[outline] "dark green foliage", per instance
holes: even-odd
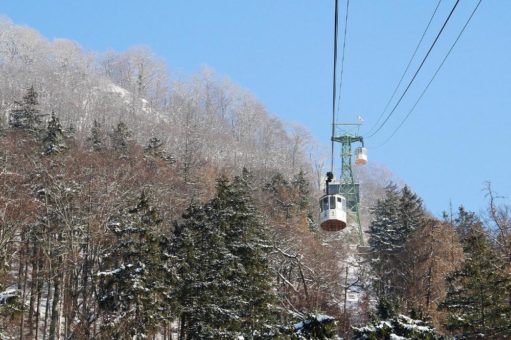
[[[111,143],[112,148],[117,152],[124,155],[127,154],[130,141],[132,135],[130,131],[124,122],[119,122],[116,128],[112,131],[110,135]]]
[[[369,228],[370,237],[369,243],[373,257],[371,264],[375,275],[375,279],[373,283],[377,297],[382,297],[394,293],[395,289],[389,286],[392,277],[397,275],[393,266],[396,255],[400,252],[399,243],[400,238],[398,234],[399,222],[400,218],[399,213],[399,194],[395,185],[388,185],[385,190],[385,198],[377,202],[376,206],[372,209],[372,213],[375,217]]]
[[[299,170],[301,171],[293,178],[292,185],[296,188],[297,194],[297,203],[299,207],[302,211],[306,211],[310,210],[311,203],[310,200],[310,187],[309,183],[305,177],[305,174],[303,170]]]
[[[336,338],[336,333],[337,329],[336,322],[335,318],[325,315],[308,314],[304,319],[294,325],[291,337],[293,339],[332,339]]]
[[[59,153],[67,149],[67,146],[65,140],[66,139],[59,120],[54,113],[52,113],[50,121],[48,121],[48,125],[43,140],[44,154],[54,154]]]
[[[458,217],[455,221],[456,227],[460,234],[466,258],[461,268],[447,277],[448,290],[445,302],[439,307],[448,313],[448,318],[445,324],[447,329],[456,335],[465,338],[472,338],[482,334],[486,336],[497,338],[511,335],[511,306],[509,300],[511,293],[511,278],[506,270],[506,264],[499,258],[490,241],[487,234],[482,225],[475,215],[460,208]]]
[[[359,340],[366,339],[386,339],[394,339],[398,338],[403,339],[423,339],[428,340],[439,339],[440,337],[430,323],[422,320],[416,320],[403,315],[398,315],[391,318],[370,324],[364,327],[353,327],[354,332],[353,339]]]
[[[15,288],[11,288],[4,290],[0,288],[0,317],[5,318],[10,318],[19,313],[23,308],[23,306],[20,300],[20,295],[21,291]],[[2,330],[0,328],[0,335]]]
[[[143,193],[136,206],[122,211],[110,220],[108,226],[113,235],[113,246],[105,252],[101,260],[102,271],[97,274],[99,281],[99,306],[105,322],[103,328],[103,332],[113,338],[140,337],[145,336],[149,333],[162,321],[171,319],[171,305],[167,298],[169,289],[166,284],[172,275],[167,262],[165,252],[167,245],[166,239],[159,227],[161,221],[156,211],[151,206]]]
[[[15,109],[11,110],[9,117],[9,123],[10,127],[18,129],[26,130],[32,132],[38,132],[40,128],[41,122],[39,111],[37,107],[38,105],[38,101],[37,99],[38,95],[33,86],[28,89],[26,93],[23,97],[22,101],[15,101],[14,103],[16,107]]]
[[[397,298],[401,296],[404,282],[401,254],[408,239],[416,229],[420,227],[424,222],[425,215],[420,198],[406,186],[399,192],[397,188],[394,184],[389,184],[385,190],[385,197],[377,202],[376,206],[372,210],[374,218],[369,227],[370,238],[369,243],[373,257],[371,264],[375,275],[374,286],[377,297]]]
[[[273,297],[270,290],[270,276],[267,256],[270,246],[265,236],[265,229],[260,223],[250,198],[249,188],[243,177],[238,177],[230,184],[224,177],[217,181],[217,194],[210,202],[203,206],[190,206],[184,216],[184,222],[176,226],[172,241],[171,253],[175,255],[178,274],[178,283],[175,295],[180,303],[183,333],[189,338],[195,339],[224,337],[233,338],[239,335],[268,334],[271,315],[269,307]]]
[[[93,120],[93,125],[91,129],[90,134],[87,138],[87,141],[93,151],[100,151],[104,149],[105,147],[105,140],[104,133],[101,127],[101,125],[97,120]]]
[[[145,154],[164,160],[170,163],[171,164],[175,163],[175,160],[164,148],[163,142],[158,138],[156,137],[151,137],[147,145],[144,149]]]
[[[401,195],[399,205],[399,220],[398,246],[403,247],[410,235],[421,226],[424,221],[425,213],[422,205],[422,201],[415,193],[411,191],[409,187],[405,185],[401,191]]]
[[[390,297],[392,298],[387,297],[383,296],[385,297],[380,298],[378,302],[376,310],[377,314],[377,320],[383,320],[393,318],[397,316],[399,312],[399,303],[397,299]]]

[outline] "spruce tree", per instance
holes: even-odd
[[[269,244],[265,237],[265,230],[258,220],[255,209],[250,201],[250,191],[244,178],[238,177],[231,184],[224,178],[218,179],[216,196],[204,206],[190,206],[185,214],[183,223],[177,225],[173,234],[171,250],[176,265],[178,281],[175,294],[180,303],[182,335],[191,339],[214,338],[235,338],[242,335],[247,337],[267,333],[271,314],[268,307],[272,300],[268,260]]]
[[[157,137],[153,137],[149,139],[148,143],[144,149],[144,153],[151,156],[168,162],[172,164],[175,163],[175,159],[165,150],[163,142],[158,138]]]
[[[511,306],[509,302],[509,297],[511,293],[511,279],[506,269],[506,265],[498,256],[481,222],[471,213],[460,208],[456,224],[457,229],[460,233],[465,254],[465,261],[462,267],[447,277],[447,294],[444,303],[439,307],[449,314],[445,323],[446,328],[455,335],[462,338],[474,338],[483,336],[493,338],[502,338],[511,336]]]
[[[424,223],[425,214],[422,205],[422,201],[415,193],[411,191],[409,187],[406,184],[401,191],[399,207],[399,217],[398,240],[398,246],[403,247],[410,235]]]
[[[50,121],[48,121],[48,125],[43,140],[44,153],[48,155],[48,154],[52,154],[59,153],[68,148],[65,141],[65,136],[61,125],[59,120],[54,113],[52,113]]]
[[[38,108],[38,94],[35,90],[33,86],[31,86],[23,97],[22,101],[15,101],[14,103],[16,107],[10,112],[9,119],[9,123],[10,127],[18,129],[26,130],[32,132],[38,132],[40,128],[41,122],[41,118],[40,112]]]
[[[90,134],[87,138],[87,141],[93,151],[100,151],[104,149],[105,147],[105,140],[103,131],[101,127],[101,125],[97,120],[93,120],[93,125],[91,129]]]
[[[156,210],[149,203],[144,192],[135,207],[122,210],[118,215],[111,218],[108,225],[113,236],[112,247],[106,250],[100,261],[102,270],[97,274],[99,281],[99,306],[105,323],[102,330],[105,336],[117,339],[146,337],[160,323],[171,320],[171,303],[169,297],[167,284],[172,275],[171,270],[166,260],[165,252],[167,243],[160,227],[161,221]]]
[[[131,132],[128,128],[124,122],[119,122],[115,129],[110,133],[111,144],[112,148],[117,152],[123,155],[127,154],[131,136]]]
[[[406,289],[406,285],[409,280],[409,269],[404,257],[406,244],[415,231],[425,222],[425,215],[421,199],[405,185],[399,192],[395,184],[389,184],[385,189],[385,197],[377,202],[371,212],[375,216],[369,227],[370,236],[369,241],[373,258],[371,262],[374,274],[373,286],[378,299],[400,299],[404,297]]]
[[[385,197],[377,201],[376,205],[371,211],[374,216],[374,218],[369,227],[369,244],[372,256],[372,267],[375,275],[373,285],[378,298],[395,293],[395,288],[392,284],[394,281],[396,274],[394,265],[395,259],[400,250],[400,244],[399,225],[400,221],[399,206],[399,194],[397,188],[394,184],[389,184],[385,189]]]
[[[260,221],[251,198],[251,193],[249,182],[250,174],[244,170],[243,176],[236,176],[231,185],[220,179],[217,188],[217,200],[211,203],[218,209],[219,214],[215,216],[217,223],[226,223],[226,245],[232,255],[238,259],[237,269],[239,269],[236,276],[237,283],[238,299],[237,303],[239,307],[242,327],[244,336],[249,337],[255,333],[262,334],[269,332],[268,324],[271,319],[271,312],[269,308],[273,299],[270,284],[270,269],[268,257],[271,245],[268,239],[268,230]]]

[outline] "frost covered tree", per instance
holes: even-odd
[[[112,149],[121,154],[124,155],[128,152],[129,145],[132,134],[125,123],[121,121],[117,125],[110,134],[111,143]]]
[[[31,86],[23,97],[22,101],[14,101],[16,108],[12,109],[9,116],[9,125],[13,128],[25,130],[32,132],[37,132],[40,127],[41,123],[40,112],[38,108],[38,94],[35,90],[33,86]]]
[[[460,231],[465,255],[466,258],[461,268],[447,277],[448,286],[447,295],[440,308],[449,314],[444,326],[456,336],[464,338],[472,338],[483,336],[494,338],[502,338],[511,336],[511,306],[508,299],[511,294],[511,278],[507,272],[506,265],[498,255],[480,221],[475,215],[460,208],[458,216],[455,221],[457,229]]]
[[[374,339],[420,339],[427,340],[440,339],[440,336],[428,321],[418,320],[402,315],[397,315],[390,318],[377,321],[363,327],[353,327],[354,333],[353,340]]]
[[[373,259],[371,263],[375,275],[373,285],[377,298],[386,297],[393,299],[399,299],[404,297],[407,282],[409,278],[409,271],[404,259],[406,243],[417,229],[423,225],[425,220],[425,214],[422,204],[421,199],[406,186],[399,191],[393,183],[385,187],[385,197],[377,201],[376,205],[372,210],[374,218],[369,227],[369,243]]]
[[[48,122],[48,124],[43,140],[44,153],[48,155],[62,152],[68,148],[65,141],[65,135],[59,120],[53,112],[51,118]]]
[[[156,210],[150,205],[147,196],[143,193],[135,207],[122,210],[118,215],[111,218],[108,225],[113,237],[111,248],[106,249],[100,260],[102,270],[96,274],[99,280],[99,305],[103,319],[102,332],[104,336],[117,339],[132,338],[143,338],[153,334],[157,326],[171,319],[171,310],[172,304],[167,300],[168,281],[171,274],[164,252],[166,246],[165,237],[159,227],[161,221]]]
[[[250,193],[248,187],[242,178],[238,177],[231,184],[224,178],[218,179],[216,196],[204,206],[190,206],[184,216],[184,221],[176,226],[172,240],[171,252],[175,257],[178,281],[175,295],[179,302],[181,314],[181,337],[189,339],[212,338],[234,338],[241,335],[250,336],[267,332],[271,316],[268,305],[272,302],[268,258],[269,246],[264,236],[264,229],[258,220],[255,210],[249,198]]]
[[[424,223],[425,217],[425,213],[422,204],[422,200],[418,197],[416,193],[412,192],[406,184],[402,189],[399,205],[399,217],[398,240],[398,246],[401,247],[405,244],[409,236]]]
[[[393,280],[397,275],[394,265],[396,256],[400,250],[398,242],[401,238],[398,233],[399,221],[399,193],[396,186],[392,184],[385,187],[385,197],[377,201],[376,206],[372,209],[372,213],[375,217],[369,228],[369,244],[373,258],[371,263],[375,274],[373,285],[375,289],[375,293],[379,297],[394,293],[396,288],[392,286]]]
[[[444,314],[438,311],[438,305],[444,300],[446,293],[446,284],[445,280],[448,275],[458,268],[463,258],[463,251],[454,227],[448,223],[438,221],[434,219],[430,219],[417,228],[408,240],[401,257],[404,289],[402,303],[405,310],[420,315],[426,315],[430,317],[436,326],[441,326]]]
[[[93,151],[100,151],[104,149],[105,147],[105,137],[100,123],[96,120],[94,120],[90,131],[90,135],[87,137],[87,141]]]

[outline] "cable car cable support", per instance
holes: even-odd
[[[369,133],[373,133],[372,132],[378,124],[384,115],[395,96],[397,92],[415,57],[433,20],[442,1],[443,0],[439,0],[432,14],[426,27],[423,32],[419,41],[415,48],[415,49],[410,58],[406,67],[403,72],[399,81],[395,87],[392,94],[388,100],[383,110],[377,120],[373,125],[369,131]]]
[[[332,138],[331,171],[327,172],[325,187],[325,193],[320,200],[320,215],[319,219],[321,228],[326,231],[338,231],[342,230],[348,226],[348,222],[353,226],[358,228],[359,244],[364,245],[363,234],[360,221],[360,212],[359,210],[360,200],[358,183],[355,183],[352,168],[352,144],[359,142],[362,146],[355,149],[356,161],[356,165],[364,165],[367,161],[367,151],[363,146],[364,145],[363,138],[357,134],[361,123],[337,123],[336,118],[336,85],[337,53],[338,19],[338,0],[335,1],[334,44],[334,54],[333,81],[332,88],[333,92],[332,101]],[[342,162],[342,166],[340,178],[333,183],[334,177],[333,172],[334,164],[334,142],[339,142],[342,146],[341,156]],[[338,136],[336,134],[336,126],[346,126],[357,127],[357,133],[353,134],[345,132]],[[345,33],[343,48],[343,59],[341,67],[344,68],[344,53],[346,42],[349,0],[346,0]],[[339,102],[342,87],[340,85],[339,90]],[[348,218],[353,219],[349,222]]]
[[[461,37],[472,18],[481,4],[482,0],[479,0],[476,6],[469,17],[455,40],[440,64],[437,68],[435,72],[423,91],[407,114],[401,122],[393,132],[384,142],[379,145],[373,148],[379,148],[383,146],[390,141],[404,124],[412,113],[413,113],[415,109],[418,104],[441,69],[450,55],[452,51]]]
[[[342,49],[341,66],[340,75],[339,88],[339,92],[337,102],[337,114],[341,113],[340,112],[340,108],[342,91],[343,78],[344,68],[344,64],[346,45],[347,30],[349,11],[349,0],[347,0],[346,5],[345,25],[344,26],[343,45]]]
[[[332,89],[333,93],[332,100],[332,136],[336,135],[335,134],[336,118],[336,86],[337,88],[336,81],[336,77],[337,55],[337,50],[338,18],[338,0],[335,0],[334,26],[334,45],[333,68],[333,84]],[[332,139],[331,144],[331,166],[330,173],[333,173],[334,163],[334,151],[335,147]]]
[[[434,47],[445,28],[458,4],[460,0],[457,0],[443,24],[435,39],[431,45],[429,49],[418,68],[402,94],[397,102],[394,106],[390,113],[388,114],[386,118],[373,133],[367,137],[370,138],[377,134],[389,120],[399,105],[406,94],[419,73]]]

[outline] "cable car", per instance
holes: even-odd
[[[342,195],[336,194],[328,194],[321,197],[320,202],[320,226],[323,230],[328,231],[339,231],[345,228],[347,219],[346,206],[346,199]]]
[[[365,165],[367,162],[367,149],[364,147],[357,147],[355,150],[355,164],[360,165]]]

